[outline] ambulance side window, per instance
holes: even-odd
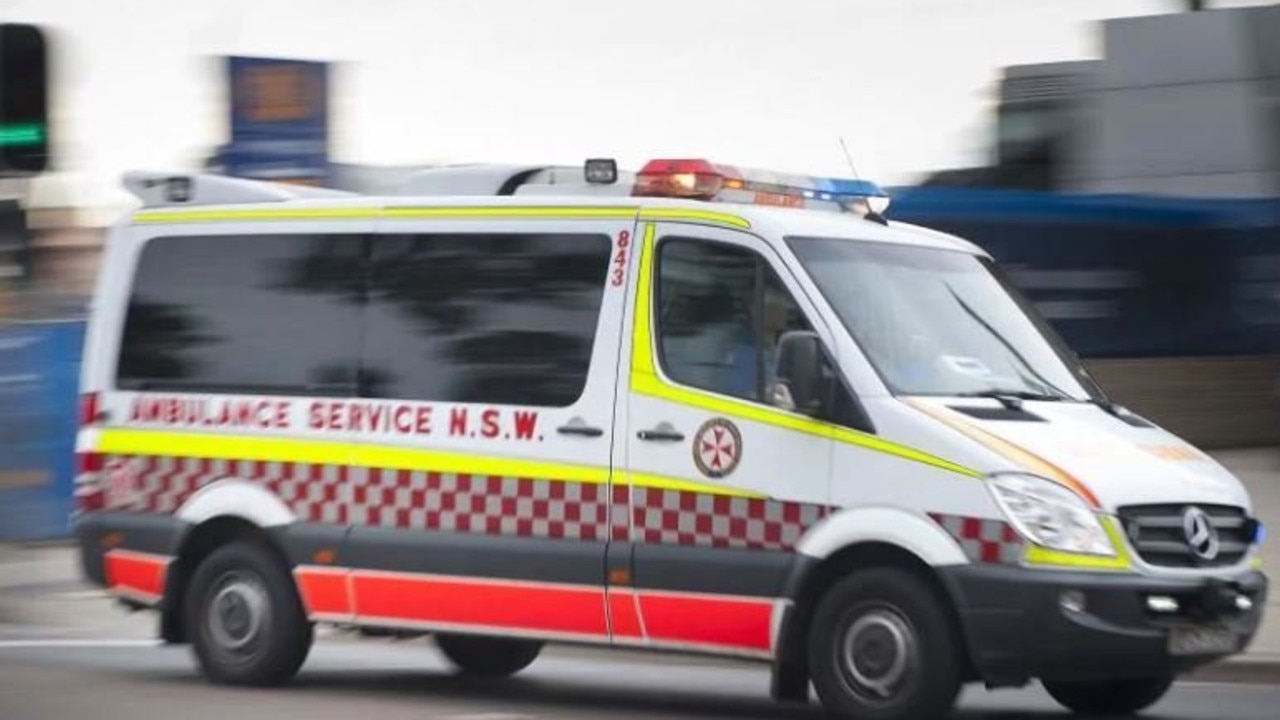
[[[572,406],[583,393],[594,347],[612,246],[609,236],[556,233],[470,233],[460,234],[383,235],[375,238],[362,366],[361,394],[368,397],[552,407]]]
[[[731,245],[693,239],[669,238],[661,243],[658,261],[658,289],[656,294],[660,359],[667,376],[681,384],[762,403],[774,369],[777,339],[787,330],[812,330],[796,303],[769,265],[754,252]]]
[[[354,393],[363,281],[361,262],[365,238],[352,235],[232,235],[153,238],[144,245],[137,267],[118,360],[117,383],[121,389],[213,393],[350,395]]]

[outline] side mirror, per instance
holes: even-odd
[[[819,415],[823,408],[826,386],[823,369],[824,359],[820,337],[809,331],[790,331],[779,337],[774,384],[769,389],[769,401],[776,406],[810,415]]]

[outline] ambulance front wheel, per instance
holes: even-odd
[[[821,703],[835,716],[855,720],[938,720],[948,715],[961,689],[963,660],[959,636],[931,586],[910,572],[893,568],[877,568],[857,572],[830,589],[820,601],[812,623],[808,645],[810,673]]]
[[[235,685],[268,686],[281,684],[293,678],[304,663],[313,642],[313,628],[306,616],[293,579],[281,560],[263,543],[237,541],[215,550],[197,566],[187,593],[184,617],[195,655],[205,675],[215,682]]]
[[[437,645],[448,660],[464,675],[483,677],[509,677],[526,668],[537,659],[545,643],[536,641],[480,636],[441,634],[435,637]]]

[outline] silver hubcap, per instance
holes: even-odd
[[[917,652],[914,634],[907,622],[898,613],[878,608],[861,616],[846,631],[842,648],[842,660],[846,674],[859,694],[883,700],[894,697],[914,665]]]
[[[227,651],[241,653],[251,650],[250,646],[258,636],[268,614],[269,600],[264,588],[255,579],[233,574],[224,579],[210,604],[207,622],[211,638],[221,648]]]

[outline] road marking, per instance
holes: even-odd
[[[0,649],[70,648],[116,648],[139,647],[159,647],[163,642],[159,640],[135,639],[22,639],[18,640],[0,640]]]
[[[1223,689],[1230,688],[1234,691],[1236,689],[1249,689],[1265,691],[1274,691],[1277,686],[1273,683],[1264,683],[1245,681],[1182,681],[1180,680],[1175,683],[1175,688],[1185,688],[1189,689],[1200,688],[1219,688]]]
[[[51,595],[49,599],[71,601],[109,599],[113,596],[104,590],[84,590],[82,591],[68,591]]]
[[[491,712],[485,713],[470,713],[444,716],[441,720],[535,720],[538,716],[534,715],[509,713]]]

